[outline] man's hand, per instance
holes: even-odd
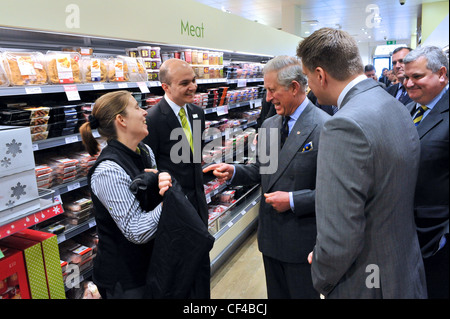
[[[276,192],[270,193],[266,193],[264,194],[266,203],[270,204],[276,210],[281,213],[286,211],[290,209],[289,192],[277,191]]]
[[[221,163],[217,164],[213,164],[207,167],[203,170],[203,173],[206,173],[212,171],[213,174],[221,181],[226,181],[230,179],[231,179],[234,173],[234,166],[229,164],[224,163]]]

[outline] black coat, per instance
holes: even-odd
[[[207,227],[193,206],[185,196],[180,185],[176,180],[172,179],[172,187],[168,189],[164,195],[163,206],[154,242],[154,246],[150,265],[147,276],[147,298],[162,299],[171,299],[210,298],[209,251],[213,248],[214,238],[208,231]]]

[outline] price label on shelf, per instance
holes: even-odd
[[[150,92],[145,82],[137,82],[137,84],[142,94],[143,93],[148,93]]]
[[[76,85],[64,85],[64,90],[66,94],[68,101],[74,101],[81,100],[78,90]]]
[[[96,90],[103,90],[104,88],[104,84],[93,84],[93,89]]]
[[[221,106],[216,108],[217,115],[219,116],[223,115],[228,114],[228,105],[224,105],[226,106]]]
[[[254,100],[254,106],[255,108],[263,106],[262,105],[262,99],[257,99],[259,100]]]
[[[69,136],[65,138],[65,142],[66,144],[70,144],[73,143],[78,142],[78,136],[76,135],[72,136]]]
[[[42,93],[41,87],[37,86],[38,87],[27,87],[25,88],[26,94],[38,94]]]
[[[247,80],[245,79],[238,79],[237,82],[237,87],[246,87],[247,83]]]
[[[128,84],[126,83],[118,83],[118,88],[128,88]]]

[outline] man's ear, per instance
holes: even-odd
[[[447,75],[447,70],[445,66],[443,66],[439,69],[438,73],[439,77],[439,81],[442,83],[445,83]]]
[[[326,71],[322,68],[320,67],[316,67],[316,68],[314,71],[315,76],[317,77],[318,83],[320,83],[321,87],[326,88],[327,84],[327,75]]]

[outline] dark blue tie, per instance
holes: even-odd
[[[281,130],[281,144],[280,149],[282,148],[289,134],[289,128],[288,123],[290,119],[290,116],[287,116],[283,117],[283,124]]]

